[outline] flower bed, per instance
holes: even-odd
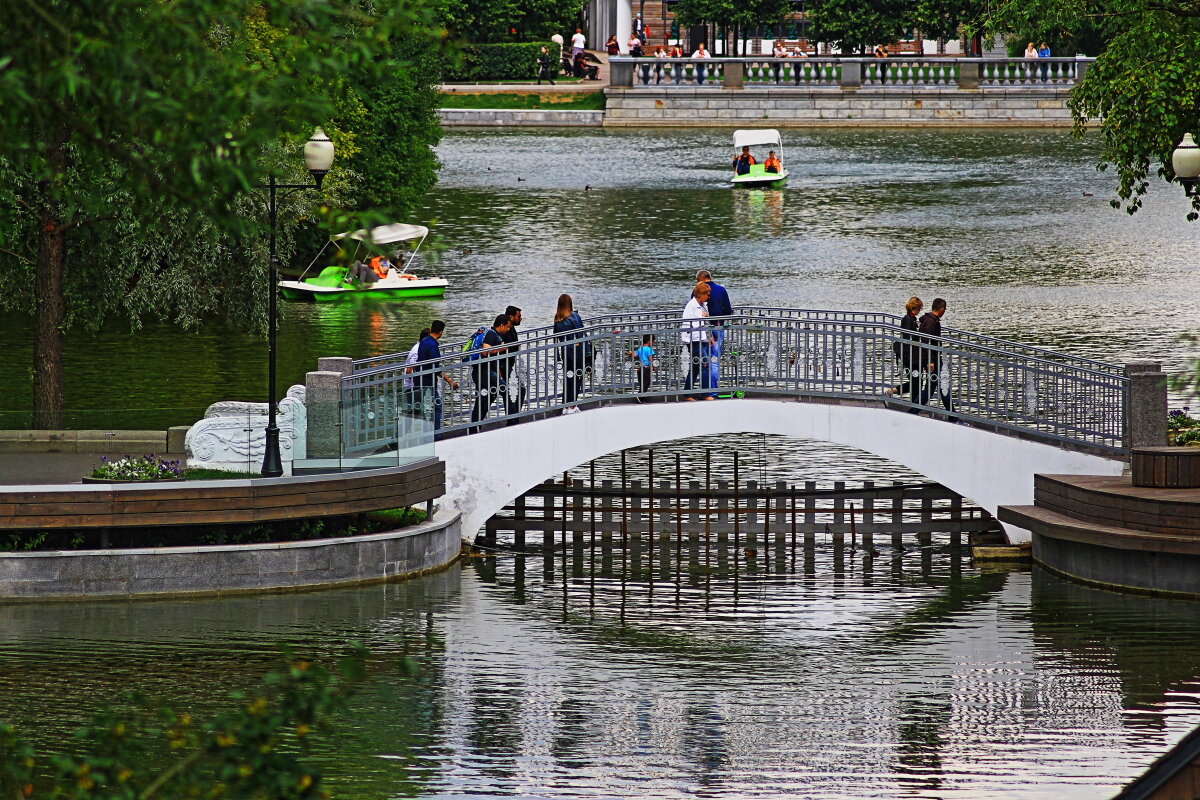
[[[1200,446],[1200,419],[1193,418],[1188,413],[1189,409],[1185,407],[1181,410],[1174,410],[1169,412],[1167,420],[1168,440],[1169,444],[1179,446]]]
[[[151,453],[140,457],[126,455],[119,459],[111,460],[107,457],[101,457],[101,462],[88,477],[94,480],[105,480],[126,482],[135,481],[181,480],[183,476],[183,468],[181,460],[168,460]]]

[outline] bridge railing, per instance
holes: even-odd
[[[948,337],[983,347],[1076,367],[1123,376],[1125,371],[1122,366],[1076,356],[1040,347],[944,326],[943,332]],[[837,321],[849,323],[871,323],[899,327],[902,317],[897,314],[819,309],[795,309],[765,306],[739,306],[734,309],[735,317],[813,321]],[[678,309],[627,312],[590,317],[587,324],[596,329],[625,327],[639,323],[670,322],[678,320],[680,313]],[[408,353],[404,351],[356,360],[352,364],[354,371],[367,371],[405,363]],[[523,341],[552,334],[552,325],[519,329]],[[466,346],[466,339],[443,340],[441,349],[444,354],[458,353]]]
[[[475,432],[482,424],[509,423],[622,401],[669,401],[707,396],[708,346],[684,342],[692,334],[722,333],[718,394],[799,399],[885,400],[903,409],[935,408],[947,418],[979,423],[1104,452],[1121,453],[1128,380],[1116,367],[1072,358],[1044,358],[1034,348],[1007,348],[985,337],[945,335],[935,342],[911,339],[891,320],[790,316],[783,310],[762,310],[721,319],[719,327],[669,317],[617,322],[594,320],[573,339],[542,330],[525,332],[516,353],[449,353],[438,360],[410,366],[392,363],[350,373],[341,381],[343,451],[364,454],[413,445],[413,437]],[[649,372],[641,370],[634,354],[648,335],[656,352]]]
[[[610,59],[612,87],[655,87],[661,89],[688,88],[732,88],[759,87],[811,89],[915,87],[977,89],[1024,87],[1072,87],[1080,81],[1094,57],[1052,58],[973,58],[897,55],[885,59],[850,57],[653,58],[614,57]]]

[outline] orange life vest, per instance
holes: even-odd
[[[773,168],[777,170],[781,169],[781,161],[776,157],[768,157],[764,164],[764,168],[769,171]]]
[[[371,259],[370,266],[380,278],[386,278],[388,270],[383,264],[383,256],[377,256]]]

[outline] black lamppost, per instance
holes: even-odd
[[[280,477],[283,473],[277,418],[276,391],[277,367],[277,324],[278,264],[276,246],[277,199],[299,191],[315,189],[320,191],[324,177],[331,167],[334,159],[334,146],[321,127],[317,127],[304,148],[304,158],[315,184],[277,184],[273,173],[266,184],[258,186],[268,190],[269,235],[268,378],[268,423],[265,434],[265,450],[261,473],[262,477]]]
[[[1200,149],[1191,133],[1185,133],[1181,142],[1172,154],[1172,165],[1176,181],[1183,185],[1186,196],[1193,197],[1200,193],[1197,188],[1200,181]]]

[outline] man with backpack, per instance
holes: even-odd
[[[479,423],[486,417],[493,402],[507,390],[507,360],[499,357],[508,350],[502,336],[511,331],[511,321],[506,314],[500,314],[495,319],[492,327],[474,335],[468,344],[469,348],[468,360],[472,362],[472,374],[476,389],[476,395],[471,419],[471,423]],[[478,425],[470,429],[471,434],[479,431]]]
[[[500,335],[506,346],[508,354],[504,359],[505,364],[506,386],[505,399],[506,415],[512,416],[518,413],[525,402],[528,390],[517,371],[517,360],[516,353],[519,349],[517,327],[522,323],[522,310],[510,304],[505,311],[510,323],[508,331]],[[506,424],[510,426],[518,424],[520,420],[511,417]]]

